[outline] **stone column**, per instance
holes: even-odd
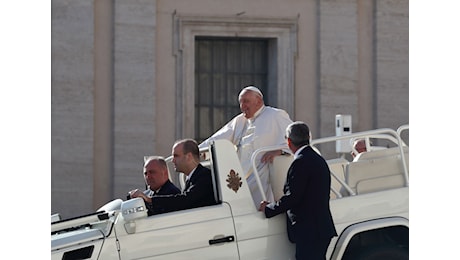
[[[358,77],[357,82],[358,106],[357,131],[373,129],[376,115],[374,114],[375,100],[375,72],[374,37],[374,29],[375,19],[374,12],[375,0],[357,0],[358,16],[357,20],[358,28]]]
[[[95,0],[94,4],[94,100],[94,145],[93,149],[94,153],[93,166],[93,208],[96,209],[113,199],[113,171],[113,129],[114,125],[113,104],[113,69],[114,71],[113,59],[114,9],[112,0]]]

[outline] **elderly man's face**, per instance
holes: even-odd
[[[256,93],[252,91],[244,91],[239,97],[240,110],[244,115],[248,119],[253,117],[256,112],[260,109],[263,103],[261,97]]]
[[[366,152],[366,146],[365,141],[361,140],[359,140],[354,143],[354,147],[358,153],[358,154],[363,152]],[[353,157],[355,157],[357,154],[355,154],[352,152]]]
[[[153,160],[152,160],[145,166],[144,171],[144,177],[146,182],[150,187],[150,189],[155,190],[159,189],[166,181],[168,176],[167,171],[167,169],[161,166],[157,161]]]

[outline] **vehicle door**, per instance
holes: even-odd
[[[135,220],[135,232],[131,234],[124,232],[117,232],[119,241],[121,259],[239,259],[235,238],[235,231],[230,206],[223,202],[223,204],[191,209],[156,215],[141,219]],[[123,228],[123,225],[117,225],[117,228]]]

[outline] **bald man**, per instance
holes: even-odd
[[[164,158],[160,156],[151,156],[145,161],[144,166],[144,176],[145,182],[148,188],[144,191],[137,189],[133,190],[128,193],[128,199],[140,197],[144,199],[145,202],[148,209],[148,216],[165,212],[165,209],[157,209],[154,213],[152,205],[152,197],[156,195],[169,195],[178,194],[182,191],[174,185],[169,179],[168,171],[166,162]]]

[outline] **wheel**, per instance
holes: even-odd
[[[356,259],[365,260],[390,260],[388,259],[395,260],[408,260],[409,258],[409,254],[408,249],[397,247],[393,246],[395,247],[373,247],[366,249],[359,253],[359,257]]]

